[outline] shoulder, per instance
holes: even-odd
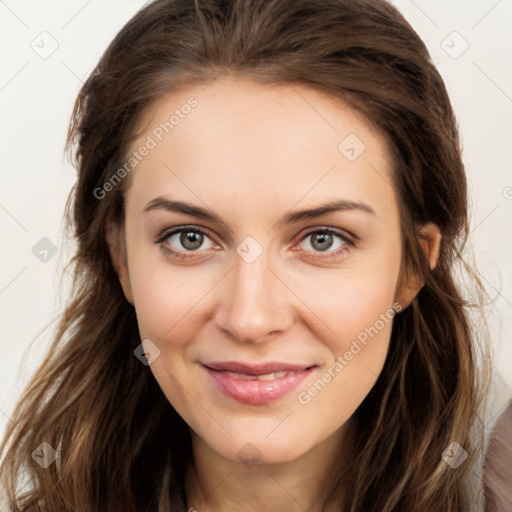
[[[512,510],[512,465],[509,463],[512,459],[512,401],[509,401],[503,412],[499,416],[490,435],[488,447],[485,458],[484,471],[484,478],[487,509],[490,512],[505,510]]]

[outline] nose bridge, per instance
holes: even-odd
[[[219,327],[229,332],[240,341],[257,341],[274,332],[286,329],[292,321],[292,311],[287,305],[286,289],[268,267],[272,268],[270,251],[264,250],[255,240],[250,237],[237,246],[237,253],[234,258],[234,267],[227,277],[216,315],[216,322]]]

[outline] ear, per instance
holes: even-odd
[[[433,270],[436,266],[438,261],[442,236],[439,227],[433,223],[428,223],[420,228],[417,235],[419,240],[420,245],[422,248],[429,261],[431,270]]]
[[[107,222],[106,239],[112,261],[114,267],[127,301],[132,305],[134,305],[133,297],[128,269],[127,263],[125,239],[124,238],[124,229],[110,222]]]
[[[436,224],[432,223],[427,223],[419,228],[416,235],[419,243],[428,260],[432,270],[436,267],[439,255],[440,247],[442,236],[440,230]],[[406,271],[409,273],[403,279],[401,284],[397,292],[396,301],[401,305],[402,310],[408,307],[424,285],[424,280],[419,276],[415,275],[410,271]]]

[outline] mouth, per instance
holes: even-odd
[[[285,371],[269,373],[258,375],[253,375],[241,373],[232,372],[228,371],[222,371],[225,375],[230,376],[237,379],[244,380],[249,380],[270,381],[281,378],[294,375],[298,372],[292,371]],[[220,371],[218,370],[212,370],[215,371]]]
[[[202,366],[206,371],[219,391],[230,398],[249,405],[262,405],[279,399],[288,394],[303,382],[305,378],[318,368],[316,365],[283,363],[273,362],[257,364],[248,364],[237,362],[221,362],[219,363],[203,363]]]
[[[302,364],[282,362],[264,362],[256,364],[252,364],[235,361],[227,361],[225,362],[215,362],[203,363],[203,365],[213,370],[235,373],[246,375],[257,376],[288,372],[293,372],[302,371],[317,365],[312,364]]]

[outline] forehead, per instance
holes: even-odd
[[[290,207],[301,198],[332,198],[348,195],[376,203],[394,203],[395,197],[392,185],[390,157],[384,139],[376,128],[361,115],[348,107],[341,100],[303,85],[264,85],[240,79],[224,78],[213,82],[185,88],[167,95],[154,102],[141,119],[137,138],[130,151],[136,151],[144,146],[150,147],[135,164],[128,193],[131,202],[139,208],[154,196],[169,193],[184,194],[219,201],[265,200],[265,205],[280,204]]]

